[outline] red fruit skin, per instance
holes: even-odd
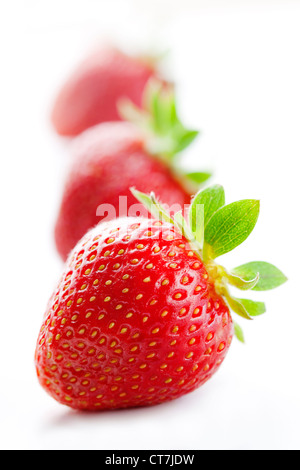
[[[52,122],[58,134],[65,136],[75,136],[90,127],[102,122],[120,120],[117,108],[118,101],[123,97],[127,97],[137,105],[141,107],[143,91],[148,80],[156,74],[154,68],[139,59],[127,55],[113,47],[103,47],[88,57],[74,72],[61,89],[55,101],[51,117]]]
[[[179,209],[190,202],[191,197],[182,186],[179,181],[175,180],[168,167],[145,151],[143,141],[133,125],[123,122],[101,124],[86,131],[75,140],[72,166],[65,187],[55,229],[55,238],[57,249],[64,261],[72,249],[87,231],[101,221],[101,217],[96,207],[105,204],[112,204],[116,210],[116,216],[119,216],[119,196],[127,196],[127,208],[138,202],[132,194],[129,188],[133,187],[146,193],[154,191],[155,195],[170,206],[176,204]]]
[[[76,409],[97,410],[153,405],[177,398],[194,390],[204,383],[215,373],[225,357],[233,337],[233,324],[229,311],[222,298],[217,295],[203,264],[190,250],[187,242],[176,234],[172,225],[142,218],[123,218],[100,224],[89,232],[75,248],[69,258],[63,275],[49,303],[38,339],[35,357],[37,374],[40,383],[49,394],[59,402]]]

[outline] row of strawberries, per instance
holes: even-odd
[[[185,171],[180,164],[181,152],[194,141],[199,132],[185,128],[178,116],[173,85],[160,77],[155,61],[131,57],[111,46],[97,51],[81,64],[59,93],[52,114],[52,122],[58,134],[74,138],[72,165],[65,186],[55,230],[56,248],[65,262],[64,272],[49,302],[38,339],[35,358],[37,374],[41,384],[57,401],[77,409],[99,410],[158,404],[181,396],[197,388],[209,379],[220,366],[235,334],[243,342],[242,329],[232,320],[230,309],[248,321],[265,312],[265,305],[261,302],[233,297],[229,290],[230,285],[245,290],[261,291],[279,286],[287,279],[273,264],[255,261],[240,266],[229,272],[214,260],[243,242],[253,230],[259,214],[259,201],[249,199],[226,205],[223,186],[215,185],[196,192],[211,175],[198,171]],[[116,213],[121,197],[126,197],[127,208],[136,207],[129,216]]]

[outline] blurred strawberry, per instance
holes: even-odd
[[[116,48],[110,47],[105,47],[90,55],[74,72],[61,89],[56,99],[52,113],[52,121],[56,130],[60,135],[75,136],[90,127],[102,122],[120,120],[117,108],[117,103],[120,98],[129,97],[136,105],[141,106],[143,90],[150,77],[158,76],[155,62],[127,55]]]
[[[169,205],[177,204],[181,207],[190,202],[190,197],[197,189],[200,183],[209,177],[209,173],[185,172],[179,167],[177,154],[191,143],[199,133],[186,129],[179,120],[177,115],[173,90],[164,88],[160,83],[151,81],[146,88],[142,109],[127,101],[122,104],[122,112],[131,122],[117,122],[100,124],[86,131],[74,141],[74,158],[66,184],[55,230],[56,245],[61,257],[65,259],[78,240],[105,215],[106,204],[112,205],[116,210],[110,218],[125,214],[119,214],[119,196],[126,196],[128,208],[136,202],[129,188],[133,186],[144,192],[153,191]],[[98,206],[102,206],[102,211],[97,211]]]

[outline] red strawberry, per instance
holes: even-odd
[[[129,97],[136,105],[141,106],[142,95],[145,85],[150,77],[158,76],[154,65],[135,57],[131,57],[113,47],[106,47],[98,50],[87,58],[74,72],[61,89],[56,99],[52,113],[52,122],[57,132],[62,135],[73,136],[78,134],[90,127],[102,122],[120,120],[117,108],[117,103],[120,98]]]
[[[80,238],[92,227],[100,221],[100,212],[97,216],[97,206],[111,204],[118,211],[120,195],[127,197],[129,206],[136,202],[129,189],[132,185],[145,192],[153,190],[169,205],[177,203],[182,206],[190,202],[190,197],[195,187],[186,184],[192,179],[198,182],[208,177],[207,173],[193,173],[185,174],[175,166],[175,154],[189,144],[196,136],[198,132],[186,130],[176,117],[173,92],[162,90],[152,83],[147,90],[146,99],[151,101],[151,106],[159,107],[159,117],[154,113],[158,112],[145,103],[146,110],[142,111],[127,105],[126,109],[143,125],[143,133],[136,125],[126,122],[104,123],[85,131],[74,143],[74,160],[66,183],[55,230],[56,246],[64,260]],[[160,119],[160,129],[156,119]]]
[[[134,193],[159,219],[123,218],[100,224],[86,234],[71,253],[63,275],[50,301],[39,336],[36,351],[36,365],[39,381],[49,394],[61,403],[77,409],[99,410],[156,404],[179,397],[199,387],[214,374],[225,357],[231,342],[234,330],[229,307],[247,319],[264,312],[264,303],[232,298],[228,291],[228,282],[242,289],[264,290],[281,284],[286,279],[275,267],[267,263],[257,262],[241,266],[231,273],[215,263],[214,258],[225,253],[243,241],[254,227],[258,214],[258,202],[251,200],[242,201],[225,206],[223,188],[216,186],[199,193],[194,199],[189,214],[190,226],[178,212],[172,220],[156,200],[136,191]],[[241,340],[241,331],[236,324],[235,332]]]

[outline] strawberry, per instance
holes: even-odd
[[[198,133],[186,129],[177,118],[174,94],[172,90],[163,88],[156,82],[150,82],[145,92],[143,109],[136,108],[132,103],[124,102],[121,108],[131,122],[117,122],[100,124],[86,131],[74,141],[74,145],[72,165],[66,182],[55,230],[56,247],[64,260],[80,238],[92,227],[98,223],[105,214],[97,212],[97,207],[109,204],[117,211],[120,196],[126,197],[129,206],[134,204],[135,200],[129,189],[132,185],[145,192],[153,190],[169,205],[176,203],[183,205],[190,202],[190,196],[195,190],[195,186],[209,177],[209,173],[185,172],[178,167],[176,155],[191,143]]]
[[[61,403],[76,409],[99,410],[158,404],[181,396],[194,390],[205,382],[216,372],[226,356],[234,333],[243,341],[242,329],[232,321],[230,309],[249,320],[265,311],[263,302],[233,298],[229,291],[229,284],[244,290],[264,290],[278,286],[286,280],[285,276],[270,263],[254,262],[243,265],[230,272],[214,260],[244,241],[254,228],[259,213],[259,201],[246,200],[226,205],[222,186],[213,186],[197,194],[189,208],[188,223],[179,210],[173,218],[155,198],[133,190],[134,195],[152,212],[154,218],[128,217],[101,223],[89,231],[71,253],[60,281],[49,303],[38,339],[35,357],[37,373],[40,383],[51,396]]]
[[[52,122],[58,134],[66,136],[75,136],[90,127],[102,122],[119,120],[120,118],[117,108],[117,103],[120,98],[128,97],[137,105],[141,105],[142,94],[147,81],[152,77],[158,77],[155,63],[127,55],[114,47],[102,47],[84,60],[66,82],[58,94],[52,112]]]

